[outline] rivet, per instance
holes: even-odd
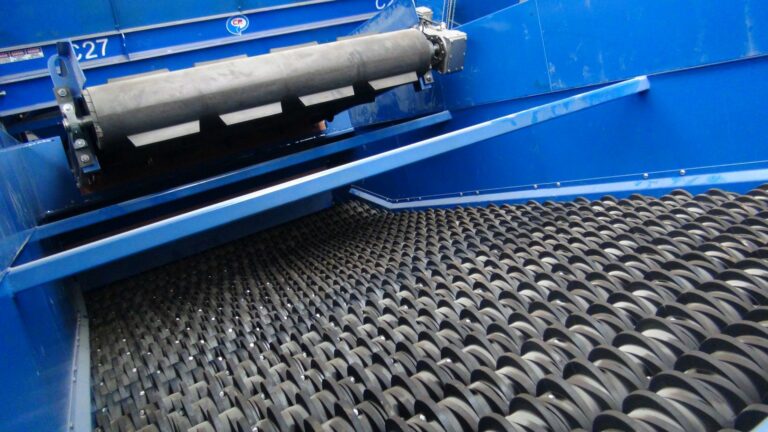
[[[648,179],[649,178],[649,174],[648,173],[644,173],[643,176],[644,179]]]
[[[685,169],[681,169],[679,172],[679,173],[681,176],[685,176],[686,175],[686,171]]]

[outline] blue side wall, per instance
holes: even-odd
[[[632,2],[609,0],[530,0],[464,26],[470,37],[466,71],[440,80],[432,102],[436,109],[451,108],[453,122],[356,153],[362,156],[538,105],[610,82],[642,74],[651,74],[651,91],[527,129],[362,182],[360,186],[391,199],[501,190],[530,189],[537,185],[611,181],[613,176],[656,176],[661,172],[734,170],[768,166],[767,127],[763,114],[768,111],[768,10],[761,0],[735,0],[727,2],[640,0]],[[65,430],[71,374],[75,314],[70,290],[59,285],[33,288],[11,298],[0,298],[0,378],[6,386],[0,396],[0,430]],[[54,142],[36,152],[20,147],[0,151],[0,268],[6,268],[37,219],[45,210],[59,208],[70,199],[71,183],[54,180],[68,177],[65,162],[48,158],[60,154]],[[282,215],[262,215],[248,222],[247,231],[331,205],[326,195]],[[38,17],[17,0],[0,6],[6,17],[16,10],[15,21],[28,22]],[[32,27],[18,36],[44,38],[40,31],[68,31],[53,8],[47,14],[55,17],[44,30]],[[166,249],[152,251],[158,259],[178,258],[178,248],[195,243],[191,238]],[[87,275],[91,283],[101,283],[112,269],[102,268]],[[199,58],[192,52],[176,55],[176,64],[190,65]],[[66,21],[83,32],[101,20],[92,17],[88,22]],[[175,7],[163,19],[187,17],[185,8]],[[231,1],[196,3],[214,8],[232,8]],[[114,265],[130,270],[140,258],[134,257]],[[107,12],[97,8],[82,12],[79,19]],[[131,64],[154,69],[153,59]],[[245,224],[228,233],[246,232]]]
[[[524,188],[598,178],[684,169],[693,174],[693,168],[750,163],[750,167],[764,166],[760,161],[768,161],[768,148],[764,144],[768,126],[760,114],[768,109],[768,13],[768,9],[748,0],[720,3],[690,1],[668,2],[645,0],[619,6],[609,0],[578,2],[562,0],[531,0],[461,27],[469,36],[466,71],[440,80],[446,105],[452,109],[455,120],[441,132],[454,130],[580,92],[607,82],[650,73],[651,90],[642,96],[630,98],[524,130],[362,182],[357,186],[392,200]]]
[[[0,381],[4,384],[0,396],[0,431],[38,431],[65,430],[71,381],[75,315],[72,292],[59,284],[36,287],[14,297],[0,296]],[[45,195],[54,200],[66,199],[65,186],[56,198],[51,194],[41,194],[37,187],[50,188],[59,183],[60,168],[66,170],[66,161],[55,159],[61,152],[61,143],[56,139],[42,142],[35,146],[25,145],[0,148],[0,268],[5,269],[10,263],[27,240],[44,208],[54,208],[61,203],[46,201]],[[4,272],[0,271],[0,281]],[[11,141],[6,135],[3,139]]]
[[[72,380],[72,367],[76,318],[72,292],[60,286],[40,286],[24,292],[13,298],[0,297],[0,379],[4,385],[0,395],[0,431],[66,431]]]

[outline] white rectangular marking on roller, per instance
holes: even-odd
[[[139,147],[163,141],[199,133],[200,129],[200,122],[198,120],[186,123],[169,127],[141,133],[129,136],[128,139],[132,142],[135,147]]]
[[[279,102],[225,114],[219,116],[224,123],[228,126],[236,124],[280,114],[282,113],[282,104]]]

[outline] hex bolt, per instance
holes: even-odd
[[[67,96],[68,93],[66,89],[65,88],[61,88],[57,90],[57,94],[61,97],[63,97]]]
[[[87,154],[83,154],[79,156],[79,161],[82,163],[89,163],[91,160],[90,156]]]
[[[79,138],[75,140],[73,146],[76,149],[82,149],[86,147],[87,146],[87,142],[83,139],[81,138]]]
[[[685,169],[681,169],[679,172],[679,173],[681,176],[685,176],[686,175],[686,171]]]

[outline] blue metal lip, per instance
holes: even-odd
[[[636,78],[536,107],[392,150],[227,200],[48,256],[10,268],[3,284],[2,294],[10,295],[29,288],[76,274],[82,271],[133,255],[178,239],[191,236],[298,200],[336,189],[363,179],[520,129],[648,90],[651,86],[646,76]]]
[[[587,183],[566,181],[556,184],[529,185],[506,191],[469,191],[451,195],[393,199],[356,187],[351,187],[350,194],[389,210],[397,210],[418,209],[428,207],[444,207],[481,204],[482,203],[508,203],[523,202],[531,200],[566,199],[576,196],[603,195],[617,193],[640,193],[661,190],[681,189],[697,187],[714,187],[718,185],[747,183],[754,184],[768,181],[768,169],[763,162],[760,168],[724,171],[696,174],[690,173],[681,177],[677,170],[663,173],[654,173],[652,177],[644,178],[642,174],[623,176],[606,181],[597,182],[593,179]],[[696,167],[687,171],[697,171]]]

